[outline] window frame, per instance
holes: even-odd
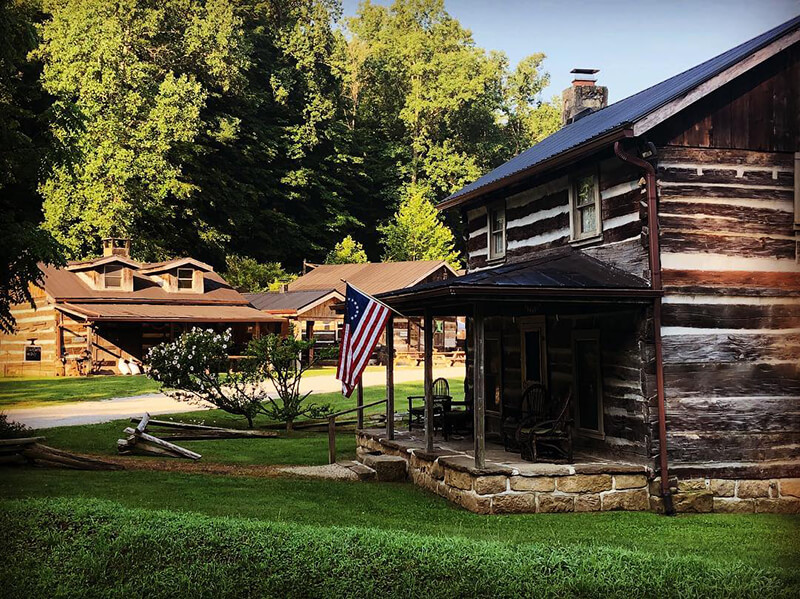
[[[582,436],[605,440],[604,421],[604,406],[602,368],[602,349],[599,331],[598,329],[572,331],[572,347],[574,403],[575,423],[576,431]],[[598,413],[598,429],[594,430],[581,427],[580,412],[580,405],[578,377],[578,355],[576,350],[578,342],[592,341],[596,344],[597,356],[597,395],[596,402]]]
[[[539,333],[540,345],[539,349],[540,377],[540,382],[545,388],[549,388],[548,374],[547,369],[547,347],[546,320],[544,316],[522,317],[519,324],[520,334],[521,379],[524,391],[531,382],[537,382],[528,378],[527,367],[527,350],[526,333],[536,331]]]
[[[103,266],[103,283],[104,289],[122,289],[124,285],[124,267],[116,264],[107,264]],[[109,268],[117,269],[113,272],[118,276],[119,280],[119,285],[109,285],[109,271],[108,273]],[[115,278],[113,275],[111,279]]]
[[[176,269],[176,288],[180,291],[192,291],[194,288],[194,269],[190,268],[180,267]],[[181,280],[186,281],[186,278],[181,279],[181,271],[186,271],[190,272],[190,276],[188,280],[190,283],[189,287],[181,287]]]
[[[581,242],[594,241],[602,237],[601,195],[599,189],[599,177],[595,169],[592,171],[584,171],[570,178],[569,185],[569,202],[571,229],[571,234],[570,238],[571,242]],[[578,204],[578,193],[577,189],[580,181],[587,178],[592,178],[594,200],[581,205]],[[594,205],[596,226],[594,232],[582,232],[582,212],[584,208]]]
[[[507,230],[506,207],[505,199],[487,207],[487,259],[491,262],[504,260],[507,254]],[[502,217],[503,221],[502,230],[496,232],[493,228],[494,216],[497,212],[502,212]],[[496,233],[502,234],[502,252],[495,252],[494,249],[493,239]]]

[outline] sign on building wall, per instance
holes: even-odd
[[[25,361],[32,362],[40,362],[41,360],[42,350],[41,346],[31,345],[27,345],[25,348]]]

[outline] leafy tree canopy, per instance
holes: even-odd
[[[354,240],[351,235],[347,235],[342,241],[336,244],[331,252],[326,256],[325,264],[339,264],[362,263],[368,262],[367,255],[363,248],[362,244]]]
[[[281,285],[292,281],[297,276],[287,273],[279,263],[260,263],[251,258],[232,255],[227,257],[226,264],[226,270],[223,277],[236,291],[254,293],[272,291],[277,291]]]

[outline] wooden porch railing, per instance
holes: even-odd
[[[336,419],[337,417],[355,412],[359,412],[358,422],[363,424],[363,410],[374,406],[386,403],[388,399],[383,399],[353,408],[335,413],[328,416],[329,455],[329,464],[332,464],[336,462],[336,437],[335,433]]]

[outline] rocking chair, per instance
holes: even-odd
[[[523,422],[535,422],[546,419],[549,415],[547,411],[546,391],[543,385],[539,383],[532,383],[523,394],[519,407],[515,408],[508,407],[504,409],[506,416],[503,421],[502,434],[505,451],[519,451],[520,448],[516,433]]]
[[[535,462],[539,461],[539,444],[552,450],[559,456],[555,459],[548,457],[547,461],[553,461],[571,463],[573,459],[572,426],[572,420],[569,416],[569,409],[571,401],[571,390],[564,399],[554,419],[536,421],[528,418],[519,425],[516,436],[521,448],[521,456],[523,460]]]

